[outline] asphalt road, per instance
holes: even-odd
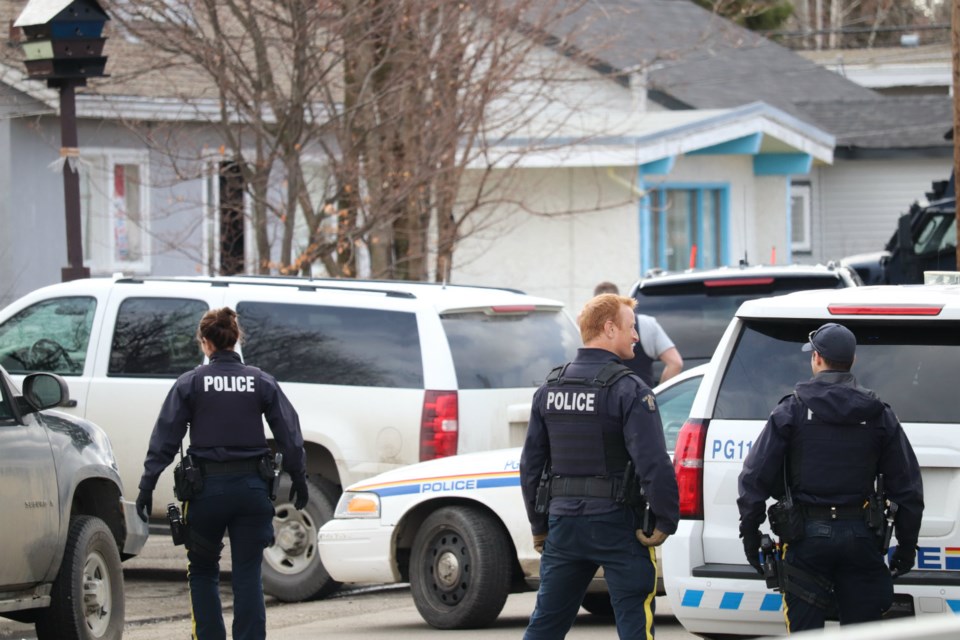
[[[361,638],[365,640],[385,640],[404,637],[417,638],[433,635],[444,640],[467,638],[521,638],[534,603],[535,593],[514,594],[509,597],[503,612],[494,625],[488,629],[457,631],[437,631],[427,625],[418,614],[408,588],[404,586],[345,585],[336,595],[323,601],[289,604],[267,598],[268,640],[315,640],[319,638]],[[182,640],[190,635],[189,599],[185,577],[186,561],[182,548],[173,548],[168,536],[152,535],[143,555],[124,563],[126,606],[125,640]],[[568,638],[575,640],[617,637],[612,619],[599,618],[582,610]],[[686,632],[671,614],[665,598],[657,598],[656,634],[660,640],[687,640],[697,637]],[[17,623],[0,618],[0,640],[26,640],[35,637],[32,626]],[[232,613],[229,575],[223,575],[222,591],[226,624],[230,628]],[[224,549],[223,572],[229,572],[229,550]]]

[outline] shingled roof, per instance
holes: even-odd
[[[926,155],[953,157],[953,143],[945,136],[952,126],[953,98],[946,96],[889,96],[880,101],[873,100],[865,101],[850,100],[825,102],[821,101],[800,102],[796,105],[807,114],[807,119],[824,129],[836,133],[836,156],[851,158],[873,156],[878,150],[906,152],[924,151]]]

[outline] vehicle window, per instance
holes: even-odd
[[[691,407],[702,380],[703,376],[696,376],[675,384],[657,394],[657,401],[666,443],[667,452],[674,452],[679,431],[689,416]]]
[[[952,215],[931,215],[920,231],[914,245],[914,250],[917,255],[930,253],[956,246],[956,217]]]
[[[247,363],[261,368],[281,381],[340,385],[406,388],[423,388],[423,369],[417,321],[413,313],[368,309],[307,305],[242,302],[237,305],[238,316],[246,337],[243,346],[244,359]]]
[[[858,338],[857,359],[852,370],[861,386],[874,390],[884,402],[888,403],[902,422],[960,422],[960,403],[952,402],[960,367],[960,322],[880,323],[844,322]],[[735,346],[734,353],[723,376],[714,413],[715,418],[765,420],[782,396],[792,393],[795,383],[811,378],[810,355],[800,350],[809,333],[823,322],[748,321],[747,322]]]
[[[838,277],[832,274],[824,277],[775,278],[763,284],[746,286],[707,287],[700,281],[673,286],[645,287],[637,292],[637,312],[654,316],[674,343],[683,358],[694,365],[710,359],[726,328],[741,304],[745,301],[809,289],[843,288],[846,284]]]
[[[48,300],[33,305],[19,312],[0,326],[0,363],[10,374],[24,374],[37,371],[45,371],[65,375],[80,375],[84,367],[97,300],[90,297],[67,297]]]
[[[208,309],[208,305],[203,301],[175,298],[129,298],[120,304],[112,342],[108,375],[122,377],[163,377],[175,378],[201,363],[204,358],[196,339],[197,327],[202,316]]]
[[[453,357],[459,389],[490,389],[532,387],[540,385],[551,369],[573,359],[581,342],[578,331],[562,311],[536,311],[527,313],[488,314],[484,312],[450,313],[441,317]]]

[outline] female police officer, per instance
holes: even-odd
[[[283,457],[284,468],[292,478],[291,499],[298,510],[306,505],[308,494],[305,471],[305,455],[298,415],[272,376],[254,367],[245,365],[233,348],[242,337],[236,313],[228,307],[208,311],[199,322],[198,339],[210,362],[180,376],[165,399],[151,437],[136,504],[139,516],[146,521],[152,507],[152,492],[161,473],[172,461],[189,426],[191,442],[186,454],[199,468],[202,479],[198,492],[184,503],[184,521],[187,526],[188,570],[193,621],[193,639],[226,639],[219,594],[219,561],[224,531],[230,535],[234,602],[233,639],[264,639],[266,618],[261,579],[262,551],[273,543],[272,508],[263,460],[270,450],[265,438],[261,416],[265,416]]]

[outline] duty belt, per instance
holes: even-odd
[[[834,506],[820,505],[801,505],[801,509],[806,519],[811,520],[825,521],[834,520],[850,520],[863,519],[865,514],[863,507],[855,505]]]
[[[260,458],[250,458],[241,460],[223,462],[207,461],[205,460],[201,462],[202,472],[204,476],[246,473],[253,473],[258,472],[259,462]]]
[[[619,490],[620,482],[612,478],[591,476],[555,476],[552,480],[550,490],[550,497],[590,497],[616,499]]]

